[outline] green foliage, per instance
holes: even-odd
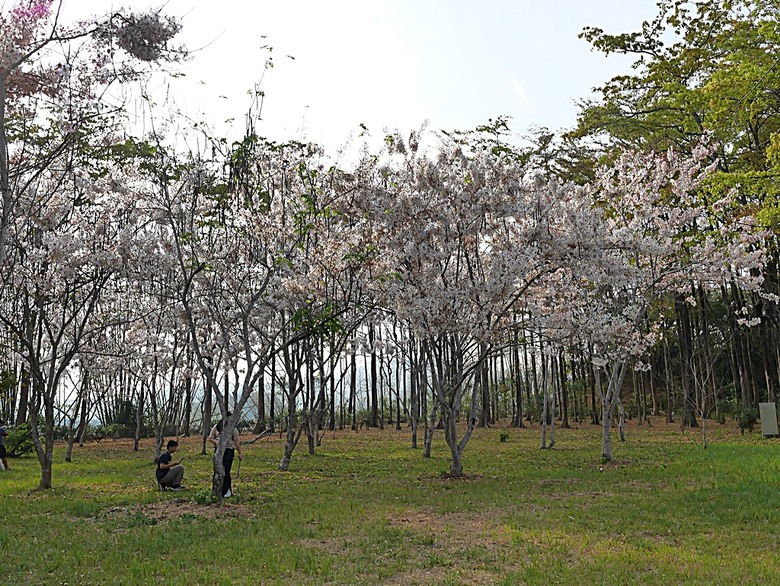
[[[192,495],[193,501],[201,505],[209,505],[215,502],[215,498],[210,489],[204,488],[198,488]]]
[[[614,77],[598,89],[600,100],[585,100],[573,137],[608,137],[611,144],[660,151],[673,147],[687,153],[705,134],[718,146],[719,174],[733,176],[730,182],[758,195],[755,199],[746,195],[745,204],[760,204],[761,199],[777,200],[776,156],[780,118],[776,116],[780,103],[774,90],[780,82],[780,73],[775,56],[780,46],[780,30],[777,26],[777,9],[773,3],[756,0],[693,3],[675,0],[658,2],[658,13],[652,21],[643,23],[640,32],[609,34],[597,27],[588,27],[579,35],[605,54],[616,53],[636,57],[635,73]],[[774,215],[767,209],[767,221],[774,223]],[[667,43],[669,37],[675,37],[676,43]]]
[[[135,424],[110,423],[105,425],[95,427],[90,429],[88,435],[95,440],[110,439],[115,439],[130,438],[134,437],[135,431]]]
[[[29,423],[25,423],[14,428],[7,428],[8,435],[5,439],[5,445],[9,457],[18,457],[30,453],[34,450],[31,427]]]
[[[105,423],[120,425],[121,426],[135,426],[137,410],[136,404],[129,400],[117,400],[114,412],[114,417]]]
[[[755,407],[752,406],[748,407],[744,407],[741,411],[736,414],[735,418],[740,432],[744,434],[745,430],[752,432],[758,420],[758,411]]]
[[[65,441],[68,439],[70,431],[68,427],[64,425],[55,425],[53,428],[53,439],[56,441]],[[43,437],[45,434],[45,422],[41,419],[39,419],[38,428],[39,437]]]
[[[301,307],[293,314],[291,321],[295,331],[308,331],[320,335],[339,332],[343,327],[338,315],[338,307],[331,303],[327,303],[320,307],[315,307],[312,303]]]
[[[510,436],[508,431],[506,430],[501,430],[499,433],[499,438],[500,442],[507,442]]]
[[[11,370],[0,370],[0,397],[4,397],[10,390],[15,388],[17,384],[15,372]]]
[[[528,405],[526,405],[526,414],[530,417],[532,421],[541,422],[543,416],[544,406],[544,398],[542,393],[537,393],[532,396],[532,402]]]

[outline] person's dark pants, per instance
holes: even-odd
[[[163,487],[176,487],[180,486],[183,478],[184,468],[180,463],[168,469],[164,477],[158,481]]]
[[[223,482],[222,492],[224,496],[228,491],[232,491],[231,469],[235,454],[235,450],[230,448],[226,448],[223,457],[223,464],[225,471],[225,476]]]

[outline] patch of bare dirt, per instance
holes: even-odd
[[[464,474],[460,476],[453,476],[448,473],[443,473],[440,477],[441,480],[454,481],[476,481],[485,477],[480,474]]]
[[[456,583],[463,586],[482,586],[496,583],[497,577],[489,572],[478,570],[460,569],[456,570],[441,568],[434,568],[430,569],[414,569],[399,573],[380,582],[380,584],[388,586],[418,586],[448,583]]]
[[[454,513],[436,514],[419,511],[410,511],[387,517],[388,524],[392,527],[406,527],[432,536],[438,545],[448,550],[455,550],[468,547],[479,546],[491,547],[511,543],[511,536],[507,534],[504,528],[484,514],[479,515],[471,513]]]
[[[138,505],[114,507],[103,513],[102,517],[111,519],[116,518],[130,517],[140,514],[158,523],[164,523],[184,517],[211,519],[229,518],[233,517],[254,518],[255,514],[248,506],[236,503],[225,503],[221,506],[215,505],[204,505],[185,498],[178,498],[170,500]]]

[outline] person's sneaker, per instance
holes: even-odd
[[[224,498],[228,498],[232,497],[232,492],[233,491],[229,490],[225,493]]]
[[[158,487],[161,492],[166,490],[166,487],[160,483],[158,483]]]
[[[178,485],[171,487],[171,490],[176,491],[180,491],[184,490],[184,487],[181,485]]]

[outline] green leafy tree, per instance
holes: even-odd
[[[780,253],[776,236],[780,225],[780,187],[777,180],[780,161],[780,4],[770,0],[720,0],[705,2],[659,0],[657,17],[643,23],[638,32],[611,34],[598,27],[587,27],[580,35],[606,56],[613,53],[636,56],[633,73],[614,77],[597,89],[597,98],[582,101],[577,126],[566,138],[599,147],[607,154],[617,147],[659,152],[671,148],[689,154],[704,134],[718,147],[711,154],[718,168],[700,192],[705,207],[736,188],[739,193],[733,213],[755,214],[758,228],[768,229],[773,235],[755,244],[767,249],[769,259],[763,292],[745,295],[736,290],[722,300],[734,311],[747,305],[752,307],[749,318],[760,327],[749,329],[731,319],[730,330],[724,333],[735,386],[741,389],[743,403],[755,403],[763,393],[772,401],[776,395],[779,355],[769,349],[776,347],[780,314],[776,302]],[[703,308],[677,306],[678,320],[704,320]],[[681,322],[680,348],[690,348],[694,341],[683,338],[690,328]],[[764,382],[750,380],[763,368]]]

